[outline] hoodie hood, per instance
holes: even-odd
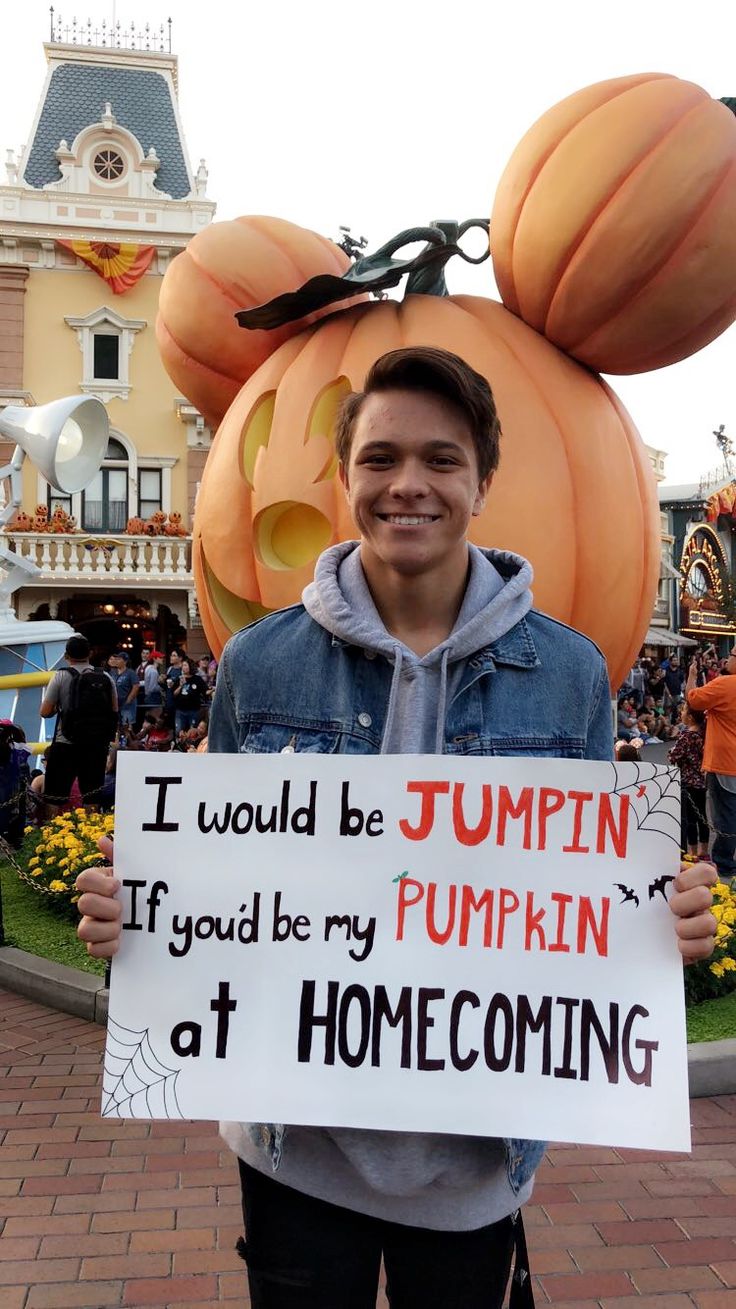
[[[470,567],[466,589],[454,628],[445,641],[421,657],[388,632],[377,610],[361,567],[359,542],[341,543],[326,550],[318,560],[314,581],[305,588],[302,598],[308,614],[335,638],[387,659],[394,667],[381,749],[382,753],[443,752],[445,711],[459,663],[499,639],[522,619],[532,606],[532,568],[528,561],[513,553],[469,546]]]

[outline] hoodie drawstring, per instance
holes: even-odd
[[[440,754],[444,753],[445,720],[447,693],[447,673],[450,650],[447,646],[442,653],[440,672],[440,682],[437,712],[435,747],[435,753]]]
[[[381,742],[380,753],[387,753],[387,743],[391,738],[391,734],[396,703],[398,696],[403,660],[401,647],[397,645],[395,649],[394,669],[391,684],[384,728]]]

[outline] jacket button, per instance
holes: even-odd
[[[365,658],[369,660],[374,660],[377,656],[377,651],[370,649],[365,649],[364,654]]]
[[[366,712],[362,712],[358,714],[358,721],[359,725],[365,728],[370,727],[372,723],[372,718],[370,714]]]

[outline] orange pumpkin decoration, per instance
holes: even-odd
[[[613,686],[619,685],[630,667],[648,623],[659,571],[660,536],[659,513],[652,469],[632,421],[609,387],[564,355],[499,304],[479,297],[410,295],[404,300],[365,304],[335,315],[282,345],[244,386],[218,431],[204,471],[194,522],[194,566],[199,607],[210,646],[218,655],[231,633],[266,611],[298,601],[322,548],[356,535],[336,472],[332,430],[339,399],[350,389],[360,389],[368,368],[384,351],[404,345],[429,345],[453,349],[490,380],[503,426],[501,463],[482,516],[472,521],[472,541],[517,551],[531,559],[535,569],[535,604],[592,637],[606,653]]]
[[[736,114],[696,85],[664,74],[641,74],[594,84],[558,103],[536,122],[513,153],[499,184],[491,221],[493,263],[499,291],[506,306],[565,351],[594,369],[610,373],[634,373],[658,368],[685,358],[716,338],[736,317]]]
[[[307,279],[321,273],[342,274],[350,265],[350,258],[329,239],[282,219],[254,215],[211,225],[196,235],[171,264],[161,286],[156,334],[162,361],[173,382],[215,428],[245,381],[281,342],[292,336],[305,325],[323,316],[319,311],[296,325],[290,325],[275,332],[242,332],[233,315],[243,307],[254,306],[299,286]]]

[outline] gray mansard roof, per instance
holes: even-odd
[[[63,138],[71,145],[80,131],[100,120],[106,102],[110,102],[117,122],[137,138],[146,154],[152,145],[161,162],[156,177],[156,188],[176,199],[187,197],[191,188],[169,85],[159,71],[68,63],[56,68],[52,74],[25,171],[25,182],[38,189],[60,178],[60,172],[55,152]]]

